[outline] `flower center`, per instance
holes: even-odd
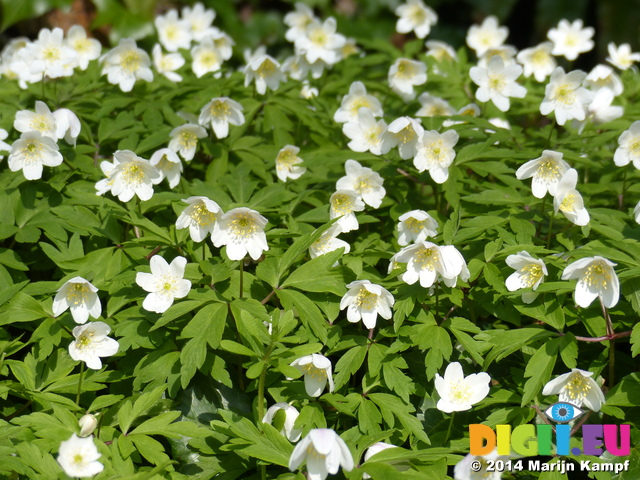
[[[359,176],[354,184],[354,188],[357,193],[361,194],[366,193],[371,190],[372,190],[373,186],[370,176]]]
[[[43,50],[43,56],[46,60],[51,61],[55,61],[60,60],[61,55],[60,54],[60,49],[55,47],[48,47]]]
[[[339,215],[344,215],[350,213],[352,210],[353,205],[352,202],[351,197],[345,194],[339,194],[335,195],[331,202],[332,209]]]
[[[439,255],[438,251],[434,248],[426,248],[422,247],[415,253],[414,262],[420,265],[420,269],[424,270],[435,271],[436,269],[436,265],[439,259]]]
[[[500,92],[506,87],[506,83],[504,75],[499,74],[495,74],[493,75],[489,75],[489,84],[490,88]]]
[[[276,72],[277,68],[274,62],[267,58],[261,64],[258,68],[256,72],[258,76],[263,77],[270,77]]]
[[[237,238],[249,238],[255,235],[255,234],[259,229],[253,217],[248,213],[240,213],[235,215],[233,219],[230,223],[230,229],[233,235]]]
[[[84,460],[82,455],[78,453],[76,453],[73,457],[73,462],[76,464],[82,464]]]
[[[84,350],[88,348],[91,344],[93,341],[94,333],[92,332],[88,332],[84,331],[76,340],[76,348],[79,350]]]
[[[559,209],[563,212],[570,212],[574,211],[574,206],[576,199],[576,195],[570,193],[565,196],[559,207]]]
[[[437,164],[441,166],[448,166],[448,162],[446,160],[447,149],[444,144],[443,140],[437,140],[432,142],[425,147],[426,153],[427,158],[428,157],[429,161]]]
[[[631,144],[631,145],[629,149],[631,154],[635,156],[640,155],[640,140],[638,140]]]
[[[327,374],[324,369],[320,369],[316,367],[311,363],[302,366],[303,374],[305,375],[309,375],[313,378],[317,380],[322,380],[327,378]]]
[[[90,290],[86,284],[82,283],[72,283],[67,292],[66,298],[68,303],[75,306],[86,303],[86,297]]]
[[[140,165],[134,162],[130,162],[124,166],[122,171],[122,175],[126,183],[134,185],[137,185],[143,182],[144,176],[144,172]]]
[[[468,385],[458,381],[459,382],[452,382],[449,386],[449,399],[458,403],[468,403],[469,400],[472,394],[472,392]]]
[[[28,143],[23,149],[21,153],[25,163],[35,163],[41,161],[41,152],[40,152],[42,145],[40,142],[33,140]]]
[[[371,104],[370,100],[363,96],[360,96],[351,103],[351,105],[350,110],[353,115],[357,115],[358,112],[360,108],[368,108],[370,109],[372,105]]]
[[[354,302],[355,306],[364,309],[369,310],[375,308],[378,302],[379,295],[376,294],[369,291],[365,288],[361,288]]]
[[[401,61],[398,65],[397,70],[396,77],[402,79],[409,79],[413,77],[416,73],[416,69],[414,65],[407,61]]]
[[[544,182],[549,183],[556,181],[560,177],[560,173],[558,165],[555,161],[551,160],[543,160],[540,164],[536,173],[536,177]]]
[[[211,103],[210,111],[211,115],[218,118],[228,118],[231,112],[231,109],[227,103],[223,100],[216,100]]]
[[[521,276],[521,280],[522,284],[526,287],[533,287],[538,280],[542,277],[543,273],[542,268],[539,264],[532,263],[527,265],[526,265],[520,269]]]
[[[558,86],[555,89],[552,96],[552,100],[566,105],[570,105],[575,103],[575,90],[573,86],[565,83]]]
[[[141,57],[139,53],[133,50],[130,50],[122,57],[120,66],[124,70],[131,74],[139,69],[141,61]]]
[[[399,143],[405,144],[409,143],[413,141],[417,138],[417,135],[411,124],[408,125],[402,129],[398,132],[394,134]]]
[[[298,157],[293,151],[289,150],[284,150],[279,152],[277,159],[278,167],[282,169],[289,169],[296,161]]]
[[[86,39],[78,39],[73,42],[73,48],[76,52],[81,53],[82,53],[86,52],[89,48],[90,42]]]
[[[414,5],[409,12],[408,16],[412,19],[415,24],[421,24],[425,22],[426,20],[426,12],[418,5]]]
[[[171,41],[175,41],[179,35],[179,31],[176,25],[170,25],[166,27],[165,31],[165,35],[167,39]]]
[[[196,147],[197,141],[197,137],[195,133],[189,131],[185,131],[180,133],[178,141],[181,147],[185,149],[192,149]]]
[[[315,28],[309,36],[309,40],[317,47],[323,47],[328,43],[329,37],[325,31],[321,28]]]
[[[582,403],[582,400],[585,398],[592,387],[587,380],[587,378],[576,372],[571,375],[569,381],[563,388],[562,394],[567,398],[575,403]]]
[[[209,211],[204,203],[200,203],[193,205],[192,210],[189,215],[192,220],[192,222],[201,227],[210,225],[215,222],[216,216],[213,212]]]
[[[202,53],[199,58],[201,64],[207,69],[212,68],[218,64],[219,60],[218,56],[216,52],[211,50]]]
[[[404,225],[406,229],[415,234],[416,234],[422,231],[426,222],[426,220],[418,220],[415,218],[411,217],[404,221]]]
[[[531,62],[536,65],[540,66],[547,63],[549,59],[549,57],[548,53],[543,50],[538,50],[532,55],[531,60]]]
[[[611,275],[609,272],[608,266],[604,265],[603,262],[598,262],[590,265],[585,272],[584,276],[584,280],[589,287],[594,287],[598,289],[606,289],[611,281]]]
[[[49,127],[46,116],[42,114],[40,114],[33,117],[33,118],[30,125],[32,129],[38,131],[42,133],[46,132],[49,128]]]

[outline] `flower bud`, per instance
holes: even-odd
[[[80,432],[79,437],[87,437],[93,433],[97,426],[98,422],[95,416],[91,414],[86,414],[79,419]]]

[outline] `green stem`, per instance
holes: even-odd
[[[80,397],[82,390],[82,386],[85,367],[85,363],[83,361],[81,364],[81,370],[79,376],[78,388],[76,398],[76,404],[80,405],[79,404]]]
[[[622,211],[624,207],[624,197],[626,192],[627,182],[627,168],[624,168],[623,173],[623,180],[622,191],[618,198],[619,202],[619,209]]]
[[[439,323],[439,282],[435,282],[435,318],[437,323]]]
[[[555,214],[555,212],[552,212],[550,216],[547,238],[547,242],[546,246],[547,250],[550,249],[551,242],[552,236],[552,231]]]
[[[547,139],[547,148],[550,148],[551,144],[551,140],[552,134],[556,126],[556,121],[555,116],[554,118],[551,125],[549,135]]]
[[[449,440],[452,430],[454,419],[455,412],[452,412],[450,418],[450,420],[446,434],[446,435],[445,439],[443,443],[446,444]]]
[[[243,281],[244,263],[244,259],[240,259],[240,270],[239,289],[239,298],[243,298]]]
[[[601,297],[600,300],[603,315],[606,321],[607,329],[607,334],[610,339],[609,344],[609,350],[608,354],[609,359],[608,364],[609,368],[608,383],[609,390],[615,385],[615,336],[611,318],[607,309]]]
[[[547,195],[545,195],[542,200],[541,215],[544,215],[547,199]],[[542,226],[542,219],[541,219],[537,226],[535,237],[540,237]]]

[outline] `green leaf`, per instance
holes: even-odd
[[[542,388],[549,380],[556,362],[559,339],[551,340],[542,345],[530,359],[526,366],[525,377],[530,379],[525,383],[521,406],[528,405],[536,396],[542,392]]]
[[[318,308],[308,297],[301,293],[293,290],[277,290],[276,293],[284,308],[288,310],[296,310],[298,315],[305,326],[310,329],[313,333],[322,343],[326,343],[328,337],[326,328],[327,323],[324,317]]]
[[[344,286],[347,282],[339,267],[332,267],[333,265],[342,254],[344,249],[339,249],[319,256],[302,265],[289,276],[282,285],[282,287],[294,287],[301,290],[312,292],[330,292],[342,297],[345,292]]]

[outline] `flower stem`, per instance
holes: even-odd
[[[81,368],[79,376],[78,387],[76,398],[76,404],[80,405],[79,404],[80,397],[82,390],[82,386],[85,367],[85,363],[83,361],[81,364]]]
[[[608,381],[609,383],[608,387],[611,388],[615,385],[615,345],[614,336],[615,336],[612,323],[611,318],[605,305],[601,297],[599,297],[600,302],[604,317],[606,321],[607,327],[607,332],[609,339],[609,359],[608,363],[609,369]]]
[[[551,140],[552,134],[556,126],[556,121],[555,116],[554,118],[551,125],[549,135],[547,139],[547,148],[550,148],[551,146]]]
[[[244,263],[244,259],[240,259],[240,269],[239,288],[239,298],[243,298],[243,281]]]
[[[537,238],[540,237],[542,228],[542,222],[543,220],[541,219],[537,226],[535,237]],[[544,214],[547,200],[547,196],[545,195],[542,200],[542,205],[541,210],[543,216]]]
[[[623,211],[624,205],[624,196],[626,191],[627,183],[627,168],[623,168],[623,180],[622,191],[620,195],[618,196],[619,206],[619,210]]]
[[[446,434],[446,435],[445,439],[443,443],[446,444],[449,440],[451,434],[454,421],[455,412],[452,412],[450,418],[450,420]]]
[[[555,214],[553,211],[550,215],[548,230],[547,238],[547,242],[546,246],[547,250],[550,249],[551,242],[552,236],[552,231]]]

